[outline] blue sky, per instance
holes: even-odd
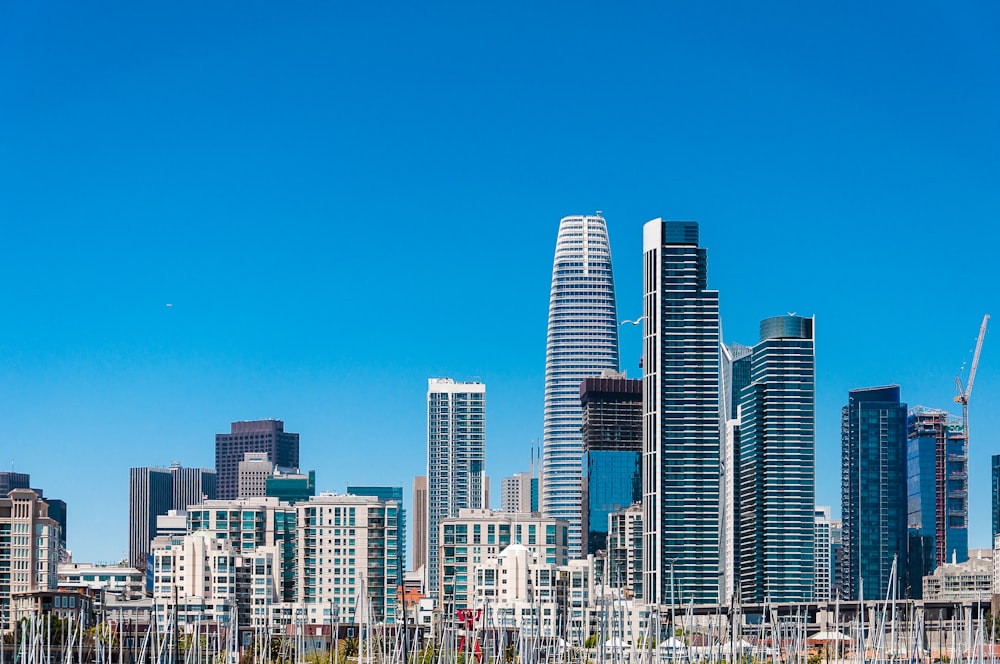
[[[839,411],[849,388],[899,382],[908,403],[950,408],[956,373],[969,358],[983,313],[1000,313],[994,250],[1000,198],[999,10],[994,3],[627,3],[209,3],[129,4],[51,2],[0,5],[0,221],[5,251],[0,266],[0,458],[70,505],[69,544],[78,560],[117,560],[127,548],[127,469],[135,465],[213,465],[215,436],[236,419],[276,417],[301,434],[303,466],[316,469],[321,490],[342,490],[350,483],[410,483],[425,465],[425,393],[427,376],[481,377],[488,388],[488,470],[495,479],[527,468],[531,441],[541,437],[545,329],[554,240],[561,216],[602,210],[609,223],[621,318],[638,316],[641,297],[641,225],[650,218],[697,219],[709,254],[709,281],[720,294],[725,339],[753,344],[759,319],[791,311],[817,317],[817,499],[839,506]],[[1000,341],[987,338],[972,400],[971,546],[989,543],[989,456],[1000,451]],[[638,377],[640,328],[622,329],[623,368]]]

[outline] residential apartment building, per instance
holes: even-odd
[[[295,506],[299,533],[297,559],[298,581],[297,600],[304,608],[309,623],[327,623],[332,619],[360,622],[370,618],[376,622],[394,623],[397,619],[397,590],[401,583],[404,529],[400,528],[400,503],[395,499],[384,500],[375,496],[323,494]]]
[[[544,564],[563,565],[568,564],[568,522],[539,515],[512,514],[480,509],[462,509],[457,516],[444,519],[440,526],[440,559],[442,563],[441,582],[437,599],[438,607],[445,607],[447,615],[454,610],[473,607],[475,571],[476,566],[495,556],[508,546],[517,543],[526,547]]]
[[[643,381],[644,599],[649,603],[667,604],[672,594],[671,579],[685,599],[699,604],[720,602],[720,336],[718,291],[708,289],[706,249],[700,247],[698,222],[655,219],[643,225],[644,376]]]
[[[760,341],[752,349],[750,357],[750,381],[741,391],[739,400],[740,438],[738,465],[738,549],[740,596],[743,601],[761,603],[767,598],[778,603],[806,602],[814,598],[815,586],[814,534],[815,524],[815,369],[814,322],[812,318],[789,315],[764,319],[760,324]]]
[[[833,583],[833,555],[831,506],[816,506],[814,514],[814,587],[812,593],[812,601],[828,601],[832,599]]]
[[[623,509],[612,513],[608,518],[607,558],[606,569],[603,574],[603,584],[608,587],[624,589],[626,599],[641,599],[643,595],[643,529],[642,524],[643,506],[640,502]]]
[[[428,489],[427,528],[427,588],[430,597],[437,597],[440,589],[440,525],[444,519],[457,516],[462,509],[481,509],[488,505],[485,469],[486,436],[485,431],[485,385],[480,382],[457,382],[449,378],[431,378],[428,382],[427,404],[428,414],[428,428],[427,485]]]
[[[0,633],[6,633],[14,629],[15,614],[14,597],[47,591],[55,591],[58,583],[58,564],[60,556],[60,536],[58,523],[48,516],[48,506],[32,489],[16,488],[0,498]]]
[[[897,579],[901,579],[907,567],[907,534],[906,435],[907,405],[900,401],[900,389],[898,385],[850,390],[848,404],[842,408],[842,488],[844,592],[849,600],[859,599],[863,578],[865,598],[887,596],[893,565],[896,565]],[[897,583],[898,596],[902,596],[905,584]]]

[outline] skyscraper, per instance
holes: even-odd
[[[230,433],[217,434],[215,454],[218,483],[217,492],[219,500],[234,500],[238,495],[238,467],[247,452],[262,452],[267,453],[271,462],[277,466],[285,468],[299,468],[299,434],[284,432],[284,424],[282,420],[233,421]]]
[[[723,428],[722,473],[720,480],[720,514],[722,534],[720,544],[720,565],[722,574],[720,596],[724,602],[731,602],[735,599],[737,584],[738,541],[739,489],[740,427],[739,400],[743,388],[750,384],[750,367],[752,348],[738,344],[721,344],[721,405],[720,424]]]
[[[897,556],[897,579],[902,579],[906,568],[907,504],[906,469],[906,434],[907,404],[900,402],[900,389],[898,385],[850,390],[848,404],[842,408],[842,441],[843,591],[851,601],[860,598],[862,580],[864,598],[884,598],[888,590],[892,564]],[[902,596],[904,585],[901,581],[897,586],[897,595]]]
[[[5,498],[11,490],[19,488],[30,488],[30,475],[27,473],[20,473],[9,471],[0,472],[0,498]]]
[[[546,354],[541,492],[542,512],[547,516],[561,519],[569,522],[569,547],[571,557],[578,557],[584,549],[581,521],[582,478],[581,457],[583,449],[581,430],[582,413],[579,390],[583,378],[600,375],[603,370],[619,371],[618,326],[610,247],[605,218],[595,216],[568,216],[561,220],[557,238],[551,284]]]
[[[992,455],[992,500],[991,504],[992,520],[992,535],[994,542],[1000,531],[1000,455]]]
[[[951,560],[953,555],[959,563],[968,559],[968,458],[966,454],[966,437],[962,423],[943,410],[917,406],[910,410],[907,419],[907,451],[906,462],[907,482],[908,558],[907,583],[912,597],[921,598],[922,578],[931,573],[938,566]]]
[[[186,510],[189,505],[198,504],[207,499],[214,499],[216,490],[215,471],[211,469],[185,468],[174,462],[170,468],[139,467],[130,469],[129,498],[129,564],[140,569],[145,569],[149,543],[157,534],[156,526],[157,516],[166,514],[170,510]]]
[[[744,601],[804,602],[814,598],[815,468],[815,381],[814,322],[812,318],[789,315],[769,318],[760,322],[760,342],[754,346],[750,358],[750,383],[740,391],[739,493],[738,532],[740,595]]]
[[[605,372],[600,378],[585,378],[580,387],[580,395],[583,412],[583,527],[586,538],[586,554],[595,554],[600,550],[607,550],[609,515],[642,500],[642,381],[612,372]]]
[[[428,382],[428,449],[427,472],[428,499],[427,540],[427,590],[430,597],[438,597],[440,574],[439,526],[443,519],[457,516],[460,509],[486,507],[485,457],[485,385],[480,382],[456,382],[449,378],[431,378]]]
[[[720,473],[720,347],[718,291],[707,289],[707,253],[700,247],[698,222],[654,220],[646,223],[643,230],[644,272],[644,452],[643,456],[644,598],[648,603],[666,604],[681,596],[698,604],[719,602],[720,523],[719,518]]]

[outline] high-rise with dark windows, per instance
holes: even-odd
[[[199,504],[216,497],[216,473],[213,469],[185,468],[175,462],[170,468],[140,467],[130,469],[129,492],[129,565],[144,570],[150,542],[157,534],[157,516],[166,515],[169,510],[186,510],[189,505]]]
[[[855,600],[861,596],[863,579],[863,594],[865,598],[885,598],[888,591],[893,563],[897,565],[897,580],[902,579],[906,570],[907,506],[906,452],[907,440],[907,405],[900,401],[900,389],[898,385],[850,390],[848,404],[842,408],[842,446],[843,582],[846,599]],[[896,596],[903,596],[904,584],[898,582]]]
[[[217,495],[220,500],[231,500],[238,497],[239,487],[239,463],[244,460],[244,454],[250,452],[268,454],[270,462],[276,466],[287,468],[299,468],[299,434],[285,432],[283,420],[233,421],[230,433],[217,434],[215,451],[217,478]]]
[[[753,347],[750,357],[750,382],[740,392],[740,415],[738,539],[740,594],[743,601],[805,602],[814,598],[815,474],[815,379],[814,322],[812,318],[789,315],[764,319],[760,325],[760,342]]]
[[[611,372],[607,372],[598,378],[587,378],[581,383],[580,392],[583,414],[583,528],[587,542],[586,555],[607,549],[609,515],[642,500],[641,468],[642,454],[642,381]]]
[[[968,458],[966,452],[966,439],[963,423],[943,410],[917,406],[909,411],[907,425],[907,466],[908,557],[907,584],[912,598],[922,597],[922,577],[932,573],[937,566],[950,561],[965,562],[968,558]]]
[[[654,220],[643,225],[644,266],[643,273],[644,308],[643,457],[644,598],[647,603],[664,604],[680,597],[701,604],[720,601],[720,336],[718,291],[707,289],[707,251],[699,245],[698,222]]]
[[[1000,455],[992,455],[992,500],[991,504],[992,520],[992,531],[993,541],[995,542],[997,535],[1000,534]]]

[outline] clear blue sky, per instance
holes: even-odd
[[[995,250],[1000,209],[1000,10],[995,3],[869,2],[751,3],[342,3],[0,3],[0,281],[0,458],[70,505],[69,543],[78,560],[113,560],[127,549],[127,469],[135,465],[214,465],[214,435],[235,419],[280,418],[301,435],[302,466],[316,469],[321,490],[342,490],[350,483],[409,484],[425,465],[425,393],[427,376],[482,377],[488,388],[488,471],[496,479],[527,468],[531,440],[541,436],[546,316],[554,241],[561,216],[602,210],[609,221],[621,318],[641,312],[641,224],[654,217],[700,220],[712,287],[720,289],[725,339],[753,344],[759,319],[791,311],[817,318],[818,501],[839,507],[839,416],[849,388],[899,382],[908,403],[951,408],[956,373],[969,357],[983,313],[1000,314]],[[972,546],[989,543],[989,455],[1000,450],[1000,338],[987,338],[972,403]],[[622,330],[622,366],[638,377],[639,327]]]

